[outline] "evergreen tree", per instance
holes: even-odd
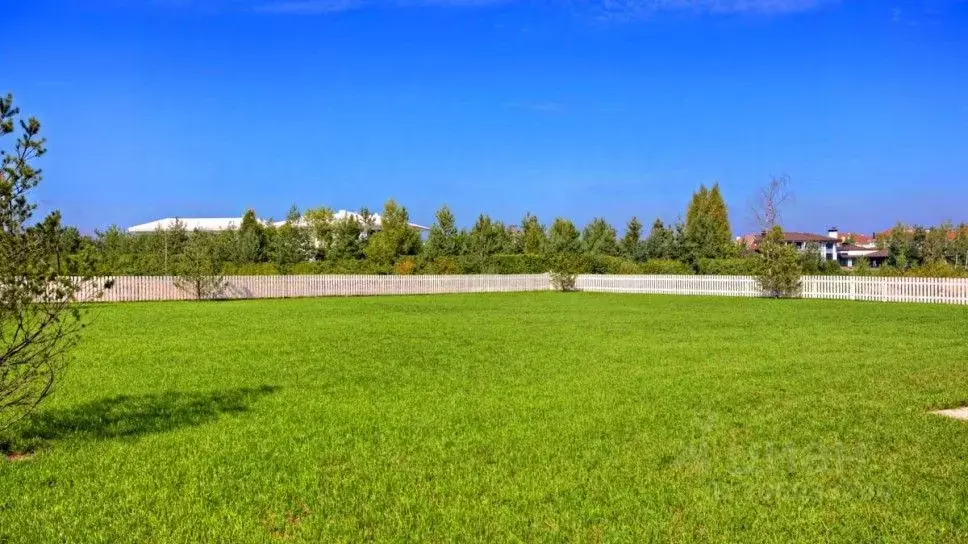
[[[287,218],[283,225],[277,228],[275,234],[272,238],[271,253],[274,262],[282,273],[288,273],[294,264],[307,261],[312,251],[312,246],[309,233],[300,223],[301,214],[294,205],[287,214]]]
[[[239,230],[239,251],[238,258],[240,263],[246,263],[265,262],[267,255],[268,243],[267,238],[266,227],[257,217],[253,209],[248,209],[244,215]]]
[[[581,240],[583,252],[593,255],[601,255],[614,256],[618,254],[617,230],[609,224],[604,218],[595,218],[584,229]]]
[[[627,223],[626,230],[620,244],[621,253],[625,258],[636,261],[640,261],[644,260],[644,245],[642,242],[642,225],[635,216]]]
[[[326,250],[325,257],[330,260],[353,260],[362,258],[364,245],[363,228],[363,223],[354,216],[348,216],[334,222],[332,230],[330,243]]]
[[[548,238],[544,226],[540,224],[538,218],[528,212],[522,220],[521,227],[521,245],[523,253],[532,255],[541,254],[546,251],[548,244]]]
[[[461,252],[461,248],[457,245],[460,241],[454,215],[447,206],[443,206],[436,212],[435,221],[431,228],[426,242],[424,246],[424,254],[430,261],[443,257],[457,257]]]
[[[728,212],[728,208],[721,193],[719,184],[715,183],[709,193],[707,205],[707,212],[711,216],[714,229],[714,238],[716,242],[725,252],[724,256],[728,256],[729,251],[729,247],[733,245],[733,236]]]
[[[509,255],[522,253],[521,234],[514,225],[508,225],[498,220],[496,223],[500,229],[499,237],[501,241],[501,248],[500,253]]]
[[[132,239],[116,225],[112,225],[106,231],[96,231],[97,262],[96,271],[98,275],[116,275],[137,274],[133,258],[134,254],[130,247]]]
[[[873,270],[870,265],[869,260],[865,257],[855,257],[854,260],[854,264],[852,269],[853,275],[864,276],[869,276],[873,274]]]
[[[909,233],[908,228],[903,222],[898,222],[892,229],[886,242],[889,255],[888,258],[888,264],[892,267],[904,270],[908,265],[908,257]]]
[[[61,233],[59,214],[41,222],[42,227],[31,233],[28,225],[34,223],[35,204],[29,196],[42,180],[42,171],[35,167],[34,160],[46,154],[46,140],[40,134],[40,122],[35,118],[22,119],[9,94],[0,98],[0,164],[0,431],[23,418],[51,394],[66,368],[70,351],[79,339],[82,314],[76,300],[82,285],[63,275],[58,267],[60,247],[56,239]],[[18,126],[21,133],[8,148],[6,137],[15,131]]]
[[[686,219],[685,223],[687,232],[694,229],[700,218],[708,216],[707,207],[709,200],[709,191],[704,184],[701,184],[699,189],[693,193],[689,204],[687,208]]]
[[[467,253],[482,270],[486,269],[490,257],[499,253],[505,248],[509,238],[503,223],[493,221],[487,214],[481,214],[468,234],[467,243]]]
[[[657,218],[653,224],[649,235],[645,243],[645,255],[647,259],[669,259],[673,258],[674,235],[673,231],[665,226],[661,219]]]
[[[798,257],[802,274],[807,275],[818,275],[824,267],[824,262],[820,252],[819,244],[815,243],[808,243],[803,251],[798,251]]]
[[[687,216],[685,226],[684,247],[686,260],[694,263],[703,258],[723,258],[731,255],[733,251],[732,234],[728,218],[728,212],[717,183],[711,190],[702,185],[698,191],[694,194],[687,210]]]
[[[227,285],[222,273],[223,263],[219,261],[213,244],[214,238],[203,233],[196,232],[189,240],[176,265],[177,274],[174,280],[175,286],[184,291],[197,300],[219,298]]]
[[[238,250],[238,231],[234,229],[230,229],[211,234],[213,251],[219,263],[226,263],[237,262]]]
[[[906,253],[907,267],[917,267],[924,264],[924,258],[925,246],[927,238],[927,230],[923,227],[919,225],[914,227],[909,238]]]
[[[185,226],[181,220],[176,218],[173,224],[167,229],[155,231],[156,237],[161,238],[161,259],[164,275],[169,275],[173,268],[172,264],[176,263],[184,252],[189,242],[189,235]]]
[[[581,247],[579,231],[570,220],[563,218],[556,218],[549,229],[548,242],[548,251],[552,254],[575,254],[580,252]]]
[[[759,251],[761,256],[759,272],[757,276],[758,282],[766,295],[779,298],[797,296],[801,288],[801,267],[797,250],[785,242],[783,232],[777,225],[768,231],[759,244]]]
[[[686,248],[687,244],[685,226],[681,221],[677,221],[674,225],[672,230],[673,234],[671,246],[670,247],[669,258],[674,260],[685,261],[687,258]]]

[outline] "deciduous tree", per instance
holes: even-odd
[[[409,215],[405,207],[398,205],[392,198],[386,202],[381,219],[380,231],[368,236],[369,240],[365,251],[367,258],[379,264],[388,265],[392,264],[401,256],[411,256],[419,253],[421,240],[418,231],[409,225]],[[368,230],[366,224],[363,229]]]
[[[932,265],[946,262],[946,254],[949,243],[948,239],[949,233],[954,232],[954,226],[949,222],[945,222],[926,232],[922,250],[922,262],[926,265]]]
[[[334,219],[334,213],[331,208],[323,206],[306,210],[302,216],[302,221],[308,229],[311,239],[311,244],[317,260],[325,259],[330,248],[333,242],[333,234],[336,227]]]
[[[888,253],[888,265],[902,270],[908,268],[908,248],[911,236],[909,228],[903,222],[898,222],[891,230],[886,242]]]
[[[758,191],[750,204],[750,214],[755,225],[763,232],[768,231],[781,222],[783,208],[793,202],[794,198],[790,178],[785,176],[773,177],[767,185]]]
[[[951,259],[953,263],[957,266],[959,265],[968,268],[968,224],[963,223],[958,226],[956,235],[950,245]]]

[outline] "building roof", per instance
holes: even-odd
[[[862,246],[866,244],[871,244],[875,242],[875,238],[873,236],[861,233],[853,232],[843,232],[839,234],[839,238],[841,242],[845,242],[849,239],[853,239],[857,245]]]
[[[850,244],[842,244],[838,249],[839,252],[853,252],[862,251],[871,252],[876,251],[872,248],[866,247],[858,245]]]
[[[191,231],[197,230],[204,231],[222,231],[237,228],[242,224],[242,217],[236,217],[234,218],[167,218],[129,227],[127,230],[132,233],[146,233],[153,232],[158,229],[167,230],[173,228],[177,222],[180,222],[186,230]]]
[[[348,218],[363,222],[363,216],[359,213],[345,210],[340,210],[333,214],[333,221],[340,221]],[[370,218],[374,227],[379,230],[382,226],[382,217],[378,214],[371,214]],[[430,231],[429,227],[410,222],[412,223],[408,223],[411,228],[422,231]],[[302,227],[309,226],[304,219],[300,218],[296,225]],[[272,224],[277,227],[284,225],[286,221],[276,221]]]
[[[239,228],[243,222],[241,216],[232,218],[166,218],[130,227],[126,230],[131,233],[150,233],[159,229],[167,230],[175,226],[176,222],[180,222],[188,232],[196,230],[210,232],[219,232]],[[333,220],[341,220],[347,218],[352,218],[362,222],[362,215],[356,212],[341,210],[334,214]],[[372,214],[373,226],[379,231],[383,223],[379,214]],[[427,226],[409,223],[412,228],[423,231],[429,230]],[[296,226],[308,226],[304,220],[300,219]],[[276,227],[283,225],[286,221],[277,221],[272,223]],[[264,220],[259,220],[264,224],[269,224]]]
[[[838,241],[826,235],[798,232],[791,232],[783,231],[784,241],[789,242],[835,242]],[[755,243],[763,238],[763,234],[743,236],[743,241],[750,240]]]
[[[869,258],[873,258],[878,259],[882,258],[885,259],[889,257],[889,251],[884,249],[880,250],[877,250],[863,257]]]

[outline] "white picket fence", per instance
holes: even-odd
[[[892,302],[910,302],[956,304],[968,304],[968,278],[916,278],[894,277],[830,276],[803,276],[801,294],[802,298],[853,300]],[[576,286],[579,290],[595,292],[696,295],[755,297],[764,296],[755,278],[748,276],[606,275],[579,275]]]
[[[656,294],[698,295],[752,297],[763,296],[755,277],[745,276],[653,275],[578,275],[576,286],[580,291],[623,293]]]
[[[424,275],[402,276],[358,275],[226,276],[226,287],[218,298],[229,299],[317,297],[336,296],[401,295],[500,292],[538,291],[550,289],[549,274],[528,275]],[[193,294],[176,286],[174,278],[169,276],[117,276],[96,278],[86,283],[80,299],[91,300],[99,290],[101,302],[184,300],[195,298]]]
[[[347,275],[239,276],[226,277],[227,285],[219,298],[233,299],[387,295],[546,291],[552,288],[549,274],[527,275],[426,275],[404,276]],[[901,302],[968,304],[968,278],[919,278],[832,276],[804,276],[801,296],[805,298]],[[627,275],[578,275],[576,285],[579,290],[591,292],[758,297],[764,295],[753,276]],[[182,300],[194,298],[192,294],[177,287],[173,277],[118,276],[96,278],[87,284],[80,298],[90,301],[98,289],[109,284],[99,300],[107,302]]]
[[[875,301],[957,304],[968,304],[968,278],[875,277],[842,276],[807,276],[802,279],[803,283],[802,297],[807,298]]]

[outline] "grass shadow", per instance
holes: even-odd
[[[0,452],[4,453],[33,451],[46,444],[68,438],[93,439],[114,439],[135,438],[148,434],[165,432],[184,427],[201,425],[213,421],[223,414],[235,414],[247,412],[252,404],[261,397],[276,391],[279,387],[263,385],[255,388],[243,388],[205,393],[189,392],[169,392],[147,395],[123,395],[103,399],[68,408],[42,411],[35,414],[14,429],[12,433],[0,438]]]

